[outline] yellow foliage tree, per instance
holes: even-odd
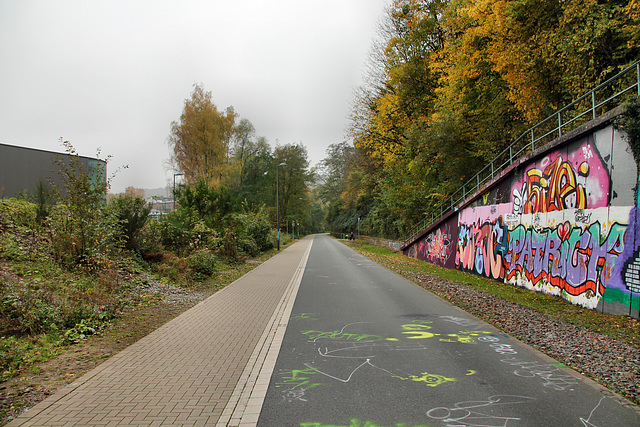
[[[444,16],[443,24],[448,35],[445,47],[439,54],[435,65],[445,75],[443,98],[448,103],[458,103],[463,100],[472,83],[483,75],[493,74],[492,78],[504,80],[505,96],[519,114],[532,124],[588,91],[637,59],[637,44],[640,39],[639,30],[640,16],[638,0],[624,1],[572,0],[452,0]]]
[[[629,24],[625,27],[624,31],[628,34],[629,40],[628,44],[629,48],[636,47],[640,45],[640,0],[630,0],[628,4],[625,9],[625,11],[629,19]]]
[[[179,121],[172,122],[168,141],[172,151],[172,161],[177,169],[183,172],[188,185],[192,185],[200,180],[204,180],[212,187],[218,187],[223,183],[229,168],[229,147],[233,136],[236,114],[231,106],[223,112],[219,111],[213,102],[211,92],[205,91],[202,85],[196,84],[190,98],[185,101],[184,108]]]
[[[640,52],[640,0],[394,0],[381,23],[380,34],[385,41],[378,40],[372,53],[373,65],[365,85],[357,95],[352,114],[351,136],[359,154],[360,167],[354,167],[347,187],[352,200],[363,189],[370,204],[370,223],[373,231],[399,228],[452,192],[484,166],[531,126],[568,104],[636,61]]]

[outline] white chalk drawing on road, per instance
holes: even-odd
[[[399,341],[395,338],[387,338],[377,334],[355,333],[344,332],[347,328],[353,325],[370,323],[368,322],[355,322],[346,325],[339,330],[328,331],[312,330],[301,331],[301,333],[309,338],[308,342],[315,343],[321,340],[353,342],[353,341],[362,342]]]
[[[482,337],[478,338],[478,341],[491,343],[490,346],[494,351],[502,355],[509,354],[514,355],[519,353],[512,347],[514,346],[510,344],[500,343],[500,338],[493,336]]]
[[[589,415],[588,419],[580,418],[580,420],[583,424],[586,427],[598,427],[590,421],[594,413],[598,408],[601,404],[605,397],[601,397],[600,401],[598,403],[592,410]]]
[[[439,420],[449,427],[507,427],[510,421],[518,421],[522,418],[500,414],[505,406],[518,405],[532,402],[536,399],[527,396],[505,395],[496,395],[488,397],[486,400],[460,402],[453,405],[453,407],[437,407],[429,410],[426,414],[432,419]]]
[[[306,363],[304,365],[322,375],[340,382],[347,383],[350,381],[356,372],[365,366],[369,366],[371,367],[387,373],[394,377],[393,373],[385,369],[378,367],[371,363],[370,359],[366,359],[364,362],[359,365],[345,378],[341,378],[322,371]]]
[[[567,390],[574,391],[572,387],[580,382],[574,377],[560,369],[564,365],[558,364],[541,363],[535,361],[531,362],[523,361],[511,357],[509,358],[501,359],[501,361],[517,368],[513,373],[517,376],[527,378],[540,378],[544,381],[543,386],[554,390],[561,391]]]
[[[318,347],[317,351],[320,356],[330,358],[353,359],[362,359],[367,358],[371,359],[377,357],[374,353],[379,350],[400,351],[423,351],[429,348],[420,343],[412,343],[408,345],[397,344],[393,344],[389,342],[384,342],[382,343],[348,343],[351,344],[343,347],[335,348],[330,350],[328,346]]]
[[[439,318],[442,320],[453,323],[459,326],[467,327],[476,326],[482,325],[478,322],[471,319],[468,319],[455,316],[440,316]]]

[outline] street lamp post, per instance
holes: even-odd
[[[279,212],[279,167],[282,166],[286,166],[286,162],[285,164],[284,162],[277,165],[276,176],[276,199],[277,221],[277,226],[276,224],[277,232],[277,249],[279,252],[280,248],[280,233]]]
[[[173,192],[172,196],[173,202],[173,210],[175,210],[175,192],[176,176],[184,176],[184,173],[180,172],[178,173],[174,173],[173,176]]]
[[[300,232],[299,207],[300,201],[303,199],[300,197],[298,198],[297,209],[297,216],[298,234],[298,240],[300,237]]]

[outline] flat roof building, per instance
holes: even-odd
[[[88,175],[99,179],[106,180],[106,164],[104,160],[76,155],[16,146],[0,143],[0,198],[10,198],[22,193],[35,191],[39,182],[55,183],[58,188],[64,192],[64,181],[60,173],[60,168],[56,160],[59,159],[70,166],[72,158],[78,159],[80,165],[85,168]]]

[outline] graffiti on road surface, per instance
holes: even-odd
[[[320,422],[306,422],[300,423],[300,427],[430,427],[422,424],[419,425],[415,424],[411,424],[402,422],[384,426],[375,422],[371,421],[362,421],[358,419],[351,419],[348,424],[342,424],[338,425],[334,424],[328,424]]]
[[[454,316],[441,316],[440,327],[430,320],[411,318],[401,325],[395,333],[389,336],[371,331],[371,322],[353,322],[332,330],[308,329],[299,332],[307,338],[307,343],[315,346],[319,360],[313,363],[303,363],[297,368],[280,373],[275,386],[280,389],[284,402],[307,402],[309,390],[334,383],[349,383],[357,376],[378,373],[398,380],[411,382],[429,387],[438,387],[457,382],[463,377],[477,374],[475,370],[468,369],[453,376],[426,366],[419,367],[416,372],[406,372],[396,367],[394,353],[410,351],[429,352],[428,342],[434,340],[445,343],[472,345],[479,344],[481,338],[490,336],[492,332],[481,330],[459,330],[455,333],[450,333],[445,329],[453,324],[463,327],[481,326],[478,322]],[[291,319],[302,320],[315,320],[315,315],[307,313],[291,315]]]
[[[525,396],[502,395],[494,395],[483,400],[458,402],[453,405],[445,407],[437,407],[429,410],[426,414],[432,419],[438,420],[442,422],[447,426],[462,426],[507,427],[510,421],[517,421],[522,418],[507,415],[510,406],[519,405],[530,403],[536,399]]]
[[[543,386],[558,391],[564,391],[566,390],[573,391],[572,387],[579,383],[577,379],[568,373],[564,372],[561,368],[565,366],[559,363],[557,364],[543,363],[536,361],[525,361],[519,360],[513,357],[509,357],[501,360],[502,362],[518,368],[513,372],[517,377],[530,378],[539,378],[543,380]]]

